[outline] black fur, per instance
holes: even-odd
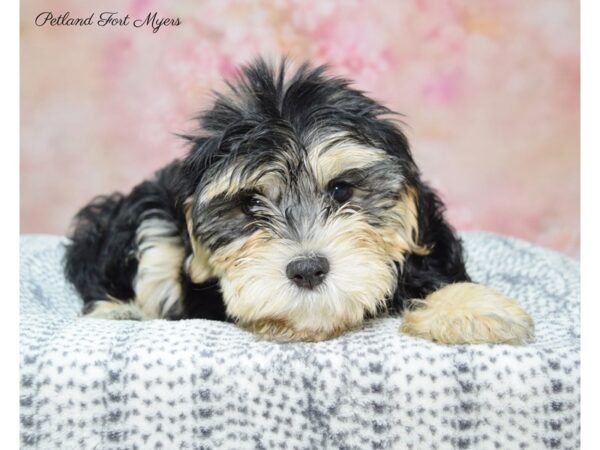
[[[137,186],[126,196],[119,194],[95,199],[76,215],[71,243],[67,246],[65,266],[66,276],[75,286],[83,298],[87,309],[95,301],[112,297],[125,301],[134,299],[133,284],[138,264],[136,257],[136,231],[144,220],[155,217],[167,220],[176,225],[177,233],[188,254],[192,252],[183,207],[184,201],[200,191],[216,172],[234,161],[245,160],[244,171],[251,173],[279,152],[283,142],[300,149],[308,146],[316,128],[324,134],[343,131],[350,134],[353,140],[385,150],[398,164],[407,183],[417,189],[419,242],[432,248],[427,256],[409,255],[399,275],[397,289],[388,306],[399,313],[405,306],[405,299],[424,297],[444,284],[469,280],[464,264],[461,242],[443,217],[444,207],[438,196],[423,182],[412,158],[407,140],[394,121],[390,120],[391,111],[352,88],[346,80],[324,77],[324,67],[312,69],[305,65],[288,82],[284,81],[284,64],[276,71],[260,59],[254,64],[247,67],[238,83],[232,86],[232,97],[218,95],[213,107],[199,117],[200,131],[196,136],[186,136],[192,146],[188,155],[183,161],[175,161],[157,173],[154,178]],[[216,279],[200,285],[194,284],[182,269],[181,282],[184,293],[184,318],[203,318],[228,321]],[[227,243],[249,228],[241,222],[230,227],[211,228],[210,232],[196,229],[211,250]],[[242,198],[236,197],[223,203],[213,202],[209,205],[195,205],[194,214],[217,220],[228,209],[237,207]],[[380,177],[391,176],[384,166],[380,171]],[[375,213],[372,218],[373,226],[381,225]]]

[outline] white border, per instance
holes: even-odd
[[[3,20],[0,28],[2,47],[2,64],[0,88],[2,135],[1,164],[2,220],[0,220],[1,232],[0,248],[2,252],[1,270],[2,278],[2,324],[0,328],[2,347],[2,362],[0,388],[2,427],[5,432],[2,437],[2,448],[19,448],[19,387],[18,316],[19,297],[18,280],[19,236],[19,75],[19,3],[11,1],[3,5]]]
[[[598,356],[600,352],[600,328],[596,322],[600,317],[600,299],[595,289],[595,283],[600,275],[600,268],[596,258],[600,250],[599,230],[600,226],[599,163],[600,142],[599,133],[598,104],[600,100],[600,65],[598,56],[600,37],[598,19],[600,15],[600,4],[595,0],[583,0],[581,6],[581,48],[582,62],[581,117],[582,121],[581,136],[581,183],[582,207],[581,224],[582,238],[581,242],[582,296],[581,319],[582,319],[581,378],[582,393],[581,398],[582,448],[600,448],[600,437],[598,430],[597,409],[600,389]]]

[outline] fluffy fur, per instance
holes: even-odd
[[[522,343],[531,338],[534,325],[515,301],[470,282],[464,264],[461,243],[443,217],[443,205],[438,196],[424,183],[410,153],[408,142],[388,109],[349,86],[346,80],[325,76],[323,67],[313,69],[306,65],[287,77],[285,62],[276,68],[260,60],[244,69],[227,96],[218,94],[213,106],[199,118],[199,132],[187,137],[191,148],[186,158],[173,162],[126,196],[118,194],[98,198],[78,213],[66,258],[66,274],[84,298],[86,316],[111,319],[200,318],[233,321],[267,338],[285,340],[323,340],[363,324],[364,319],[385,313],[399,313],[410,307],[402,329],[408,333],[445,343],[480,342]],[[290,274],[288,265],[297,259],[326,261],[326,270],[294,276],[319,276],[319,285],[301,286]]]

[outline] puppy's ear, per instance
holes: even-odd
[[[209,263],[209,253],[200,244],[195,236],[192,216],[193,202],[193,197],[188,197],[184,202],[184,211],[187,230],[192,253],[186,259],[184,265],[184,269],[194,283],[200,284],[214,277],[213,269]]]
[[[462,244],[452,227],[447,222],[444,217],[444,205],[435,192],[428,186],[421,182],[416,182],[413,193],[416,197],[414,204],[416,205],[416,227],[413,236],[417,243],[416,250],[407,251],[404,262],[399,269],[398,286],[393,301],[394,306],[401,308],[403,300],[414,298],[423,298],[441,286],[452,283],[470,280],[467,274],[464,262]]]
[[[406,259],[408,254],[426,255],[431,251],[427,246],[420,243],[420,228],[418,212],[418,203],[419,199],[416,188],[411,186],[407,186],[400,195],[394,207],[388,210],[386,221],[391,225],[384,228],[382,235],[387,247],[386,251],[399,265],[403,265]]]

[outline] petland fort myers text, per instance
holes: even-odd
[[[70,12],[65,12],[56,16],[53,12],[47,11],[37,15],[35,19],[35,25],[40,27],[47,26],[72,26],[77,27],[94,26],[103,27],[113,27],[132,26],[136,28],[151,28],[153,33],[157,33],[161,28],[166,27],[178,26],[182,23],[180,18],[172,18],[160,17],[157,12],[151,12],[142,18],[132,18],[127,14],[123,15],[117,12],[113,12],[107,11],[99,13],[92,13],[88,16],[84,17],[72,17]]]

